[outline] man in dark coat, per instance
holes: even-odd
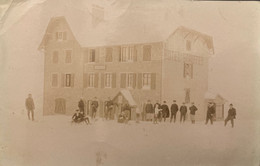
[[[113,116],[112,114],[113,106],[113,102],[110,98],[109,96],[107,103],[106,101],[106,111],[105,116],[106,120],[114,118],[111,116]]]
[[[181,108],[180,106],[180,115],[181,113],[180,118],[180,122],[185,122],[185,118],[187,113],[187,107],[183,101]]]
[[[146,120],[153,120],[153,116],[154,110],[153,105],[152,105],[150,100],[148,100],[146,105],[145,106]]]
[[[230,119],[231,120],[232,128],[234,127],[234,120],[236,117],[236,110],[237,109],[233,108],[233,104],[230,104],[230,108],[229,109],[227,118],[225,120],[225,127],[227,123]]]
[[[79,110],[83,115],[84,117],[85,115],[85,108],[84,110],[85,106],[83,99],[81,98],[79,102],[78,103]]]
[[[174,119],[174,124],[176,120],[176,116],[178,109],[179,109],[177,103],[176,105],[176,100],[173,100],[173,104],[171,106],[171,117],[170,122],[172,122],[173,117]]]
[[[32,117],[32,121],[34,121],[34,111],[35,107],[34,102],[32,98],[32,96],[33,95],[29,94],[27,100],[26,98],[25,104],[27,111],[28,118],[30,121],[30,113]]]
[[[190,103],[193,105],[189,108],[190,112],[190,116],[192,124],[195,124],[195,114],[198,109],[197,108],[194,104],[194,102]]]
[[[211,101],[208,106],[206,118],[206,120],[205,124],[207,124],[210,119],[211,124],[213,124],[213,120],[215,113],[215,107],[213,103]]]
[[[169,108],[167,104],[166,105],[166,101],[165,100],[161,106],[162,112],[162,119],[163,117],[165,123],[166,119],[167,118],[169,117]]]
[[[92,102],[91,107],[92,105],[92,118],[95,118],[96,116],[97,109],[99,105],[96,97],[95,97],[93,101]]]

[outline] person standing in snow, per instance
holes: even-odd
[[[206,120],[205,124],[207,125],[207,124],[210,119],[211,125],[213,124],[213,120],[215,113],[215,108],[213,103],[211,101],[208,106],[206,118]]]
[[[185,120],[187,112],[187,105],[186,107],[185,102],[183,102],[181,107],[180,108],[180,123],[183,122],[185,122]]]
[[[136,107],[136,123],[139,123],[141,114],[141,112],[139,108],[140,107]]]
[[[159,112],[162,110],[160,109],[158,104],[156,104],[154,110],[155,111],[154,116],[154,124],[157,124],[158,122],[158,118]]]
[[[155,104],[154,105],[154,110],[157,105],[159,110],[159,111],[157,115],[157,121],[158,119],[160,123],[161,122],[162,114],[161,105],[159,101],[157,100]]]
[[[166,119],[167,118],[169,117],[169,108],[167,104],[166,105],[166,101],[164,101],[161,107],[162,111],[162,116],[164,120],[165,123]]]
[[[34,121],[34,113],[35,107],[34,102],[32,98],[32,95],[30,94],[28,94],[28,98],[26,99],[25,104],[27,111],[28,118],[30,121],[30,113],[31,115],[32,121]]]
[[[189,106],[190,113],[190,117],[192,124],[195,124],[195,114],[198,109],[197,108],[194,104],[194,102],[190,103],[193,105],[190,107]]]
[[[113,108],[113,102],[110,98],[109,96],[107,103],[106,101],[106,109],[105,116],[106,120],[113,119],[111,118],[115,115],[112,114]]]
[[[153,120],[153,105],[152,105],[150,100],[148,100],[146,105],[145,106],[145,111],[146,119],[144,120]]]
[[[84,117],[85,115],[85,105],[83,100],[82,97],[78,103],[79,110],[83,115]]]
[[[225,127],[227,123],[230,119],[232,126],[233,129],[234,125],[234,120],[236,117],[236,110],[237,109],[233,108],[233,104],[230,104],[230,108],[229,109],[227,118],[225,120],[225,125],[224,123]]]
[[[176,120],[176,116],[178,109],[179,109],[177,103],[176,105],[176,100],[173,100],[173,104],[171,106],[171,117],[170,121],[171,123],[174,117],[174,124]]]
[[[99,105],[96,97],[95,97],[93,101],[92,102],[91,107],[92,105],[92,119],[95,119],[96,117],[96,115],[97,109]]]

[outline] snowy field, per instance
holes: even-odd
[[[25,115],[7,114],[1,113],[0,130],[0,165],[5,166],[93,166],[97,165],[112,166],[183,166],[214,166],[218,165],[223,166],[259,166],[260,154],[260,132],[259,121],[235,121],[235,128],[231,128],[230,122],[225,129],[222,122],[216,122],[213,126],[209,125],[205,126],[203,122],[198,122],[194,126],[188,121],[181,125],[179,123],[171,124],[168,122],[155,125],[149,122],[142,122],[138,124],[132,121],[127,124],[119,124],[114,121],[105,121],[100,119],[90,125],[80,124],[71,125],[69,116],[56,115],[56,116],[38,117],[35,122],[27,120]]]

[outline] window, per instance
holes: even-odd
[[[95,85],[95,74],[91,73],[90,75],[89,73],[89,87],[93,88]]]
[[[112,86],[112,73],[106,73],[105,76],[105,87],[107,88],[111,88]]]
[[[190,103],[190,89],[185,89],[185,103]]]
[[[59,52],[58,51],[54,51],[53,54],[52,61],[55,65],[56,63],[57,65],[58,61],[59,56],[58,58]]]
[[[71,85],[72,82],[71,79],[72,81],[71,74],[66,74],[65,77],[65,86],[67,87],[71,87],[72,83]]]
[[[61,40],[59,41],[63,40],[67,40],[67,33],[65,32],[56,32],[56,40]]]
[[[144,46],[143,49],[143,61],[151,61],[151,47],[149,44],[148,46]]]
[[[190,79],[193,78],[193,64],[188,63],[184,63],[184,78]]]
[[[95,62],[96,58],[95,60],[96,56],[96,53],[94,49],[91,49],[90,52],[89,62]]]
[[[66,50],[65,53],[66,54],[65,57],[65,63],[71,63],[72,61],[72,50]]]
[[[187,40],[186,43],[186,50],[189,51],[191,50],[191,41]]]
[[[151,73],[143,73],[142,87],[145,89],[150,89],[151,87]]]
[[[133,88],[134,86],[134,74],[132,73],[128,73],[127,76],[127,85],[125,85],[129,88]]]
[[[106,56],[105,61],[108,62],[112,62],[113,60],[112,54],[113,50],[112,48],[106,48]]]
[[[58,74],[52,74],[52,87],[57,87],[58,85]]]
[[[121,52],[121,62],[133,62],[134,51],[134,47],[130,46],[132,47],[122,47]]]

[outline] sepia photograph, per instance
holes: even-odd
[[[0,0],[0,166],[170,166],[260,166],[260,18],[260,3],[256,1],[203,1],[181,0]]]

